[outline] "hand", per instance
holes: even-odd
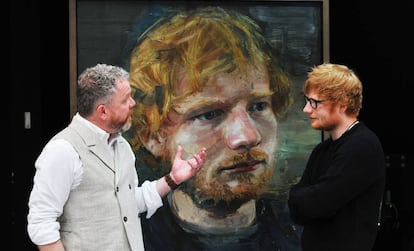
[[[202,167],[205,162],[207,157],[206,148],[203,148],[198,154],[194,154],[192,159],[184,160],[182,158],[183,152],[183,148],[179,144],[177,151],[172,167],[170,175],[173,180],[177,185],[189,179]]]

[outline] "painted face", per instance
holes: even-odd
[[[110,127],[113,133],[119,132],[123,132],[129,129],[131,126],[132,121],[131,120],[132,109],[136,103],[131,96],[131,90],[129,82],[125,79],[117,80],[116,92],[112,99],[111,103],[110,103],[108,111],[110,115]]]
[[[167,129],[167,133],[170,137],[167,143],[170,152],[175,152],[176,145],[180,144],[188,155],[187,159],[193,153],[197,152],[203,147],[207,147],[208,159],[204,166],[192,179],[188,181],[184,189],[192,196],[197,204],[222,201],[229,202],[235,199],[245,201],[255,198],[261,193],[272,176],[275,164],[275,156],[277,148],[277,122],[272,109],[271,98],[272,94],[269,87],[269,79],[267,74],[253,70],[246,74],[222,74],[210,79],[201,91],[178,101],[173,105],[175,112],[170,112],[169,117],[171,124]],[[184,90],[188,84],[188,80],[182,79],[180,88]]]

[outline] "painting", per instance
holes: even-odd
[[[308,119],[302,111],[304,104],[302,86],[311,67],[329,60],[328,1],[114,1],[70,0],[71,65],[71,115],[75,112],[76,75],[88,67],[100,63],[120,65],[130,72],[130,82],[136,104],[133,113],[133,127],[123,135],[129,140],[136,156],[136,167],[140,182],[157,179],[169,172],[178,145],[182,145],[186,158],[206,146],[209,157],[204,167],[190,180],[182,184],[163,199],[163,206],[150,216],[144,214],[140,216],[146,250],[283,250],[300,250],[300,227],[291,222],[286,204],[289,186],[298,181],[313,147],[323,139],[321,133],[311,128]]]

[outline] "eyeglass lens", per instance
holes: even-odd
[[[316,109],[317,109],[318,104],[323,102],[323,100],[318,100],[304,96],[305,100],[306,103],[305,104],[308,102],[309,102],[309,103],[311,107],[311,108]]]

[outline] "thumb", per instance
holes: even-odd
[[[181,145],[178,145],[177,152],[175,158],[177,159],[181,159],[183,154],[183,147],[182,149]]]

